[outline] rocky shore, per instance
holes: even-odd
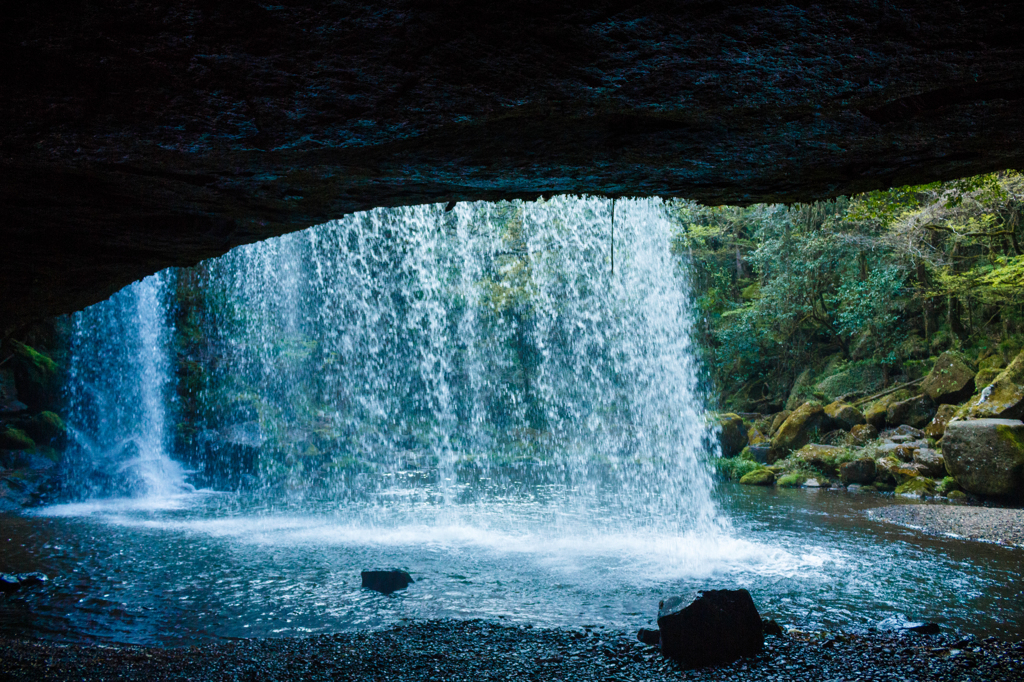
[[[894,505],[872,510],[868,513],[872,518],[922,530],[928,533],[953,536],[1011,546],[1024,547],[1024,509],[942,505],[916,505]]]
[[[722,666],[687,671],[661,656],[657,649],[637,642],[633,633],[501,626],[483,621],[432,621],[409,624],[383,631],[299,638],[243,640],[201,647],[161,649],[114,645],[71,645],[19,640],[0,640],[0,663],[4,680],[144,680],[148,681],[181,680],[269,681],[280,680],[386,680],[390,682],[429,680],[612,680],[759,680],[976,680],[1009,681],[1024,678],[1024,641],[1013,643],[990,638],[980,642],[949,633],[932,636],[900,633],[842,634],[814,634],[791,631],[783,636],[766,638],[765,650],[757,656]]]

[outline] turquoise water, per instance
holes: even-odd
[[[746,587],[763,614],[792,627],[863,630],[895,615],[927,620],[968,633],[1021,638],[1024,607],[1019,578],[1024,565],[1022,550],[931,536],[869,520],[865,510],[890,501],[878,496],[819,491],[751,489],[728,485],[717,492],[723,521],[722,530],[701,534],[673,527],[671,519],[628,519],[561,504],[565,492],[552,488],[485,490],[475,503],[453,507],[431,501],[429,486],[410,486],[384,503],[339,507],[326,502],[277,500],[272,507],[233,495],[199,494],[162,499],[92,502],[48,508],[31,517],[4,517],[0,570],[42,570],[55,578],[49,585],[0,598],[0,629],[36,637],[78,641],[114,641],[175,646],[224,638],[291,636],[382,627],[409,619],[482,618],[547,627],[637,628],[650,623],[663,596],[699,588]],[[360,569],[401,566],[417,581],[407,589],[387,597],[360,588]]]

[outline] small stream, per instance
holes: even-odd
[[[177,646],[229,638],[291,636],[379,628],[411,619],[479,618],[544,627],[599,627],[630,630],[650,624],[662,596],[699,588],[749,588],[762,614],[794,627],[863,630],[893,616],[934,621],[969,634],[1024,637],[1024,600],[1019,579],[1024,563],[1022,550],[927,535],[867,519],[866,510],[892,501],[881,496],[798,490],[769,490],[727,485],[717,494],[725,522],[722,531],[702,535],[672,529],[669,520],[602,517],[594,508],[578,513],[560,504],[561,490],[540,488],[478,503],[454,508],[421,499],[422,487],[395,504],[340,508],[330,503],[265,506],[237,495],[197,494],[161,499],[90,502],[51,507],[29,517],[4,516],[0,571],[41,570],[54,577],[50,584],[0,598],[0,631],[41,638]],[[360,569],[405,567],[417,581],[406,590],[386,597],[360,587]]]

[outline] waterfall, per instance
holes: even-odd
[[[587,514],[598,506],[620,517],[689,519],[691,527],[710,523],[715,514],[706,459],[716,445],[706,418],[695,351],[685,263],[671,251],[672,226],[659,200],[610,201],[567,197],[533,203],[460,204],[449,212],[440,205],[375,210],[239,249],[201,266],[203,342],[190,352],[211,359],[203,377],[204,424],[193,444],[195,466],[204,485],[231,487],[246,481],[254,489],[392,507],[400,500],[458,507],[490,498],[531,497],[564,513]]]
[[[245,247],[191,269],[158,273],[75,315],[69,379],[69,486],[74,496],[167,496],[187,489],[184,461],[196,486],[229,491],[272,505],[338,504],[385,518],[420,514],[424,505],[456,514],[510,499],[549,510],[554,525],[577,518],[709,527],[716,517],[707,462],[717,446],[705,409],[694,346],[686,261],[672,250],[673,226],[659,200],[617,201],[564,197],[547,201],[461,204],[449,211],[439,205],[374,210]]]
[[[74,315],[67,389],[70,443],[65,460],[70,471],[67,480],[75,497],[163,497],[188,490],[183,469],[167,452],[167,410],[171,365],[167,347],[173,330],[169,323],[165,299],[167,274],[157,274],[134,284],[111,297]]]

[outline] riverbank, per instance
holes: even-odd
[[[478,621],[432,621],[409,624],[382,631],[299,638],[243,640],[201,647],[161,648],[97,645],[85,646],[18,640],[0,640],[0,660],[6,680],[144,680],[153,682],[175,680],[288,680],[386,680],[390,682],[430,680],[685,680],[906,680],[1015,680],[1024,675],[1024,641],[1011,643],[991,638],[976,642],[953,634],[932,636],[886,633],[863,635],[805,635],[800,633],[768,638],[762,654],[730,665],[688,671],[663,658],[656,649],[637,642],[631,633],[509,627]]]
[[[1024,509],[1010,508],[996,508],[973,506],[926,504],[904,504],[878,508],[868,512],[872,518],[931,533],[1024,548]]]

